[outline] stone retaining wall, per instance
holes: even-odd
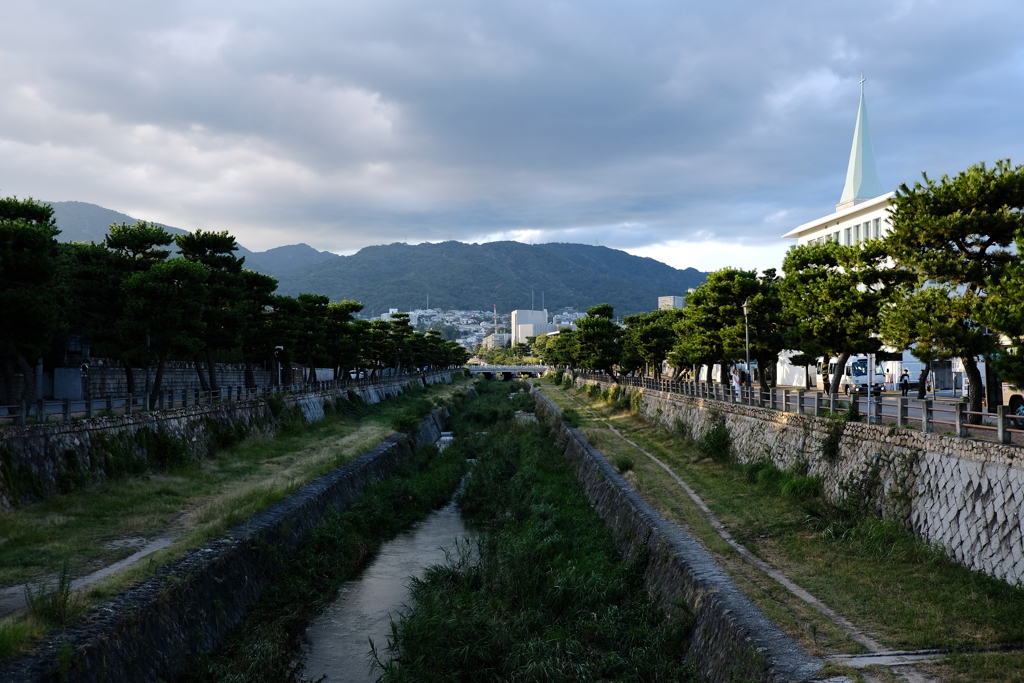
[[[266,398],[246,400],[48,424],[3,427],[0,431],[0,511],[127,471],[132,472],[180,457],[205,458],[224,440],[272,436],[277,429],[279,416],[275,416]],[[423,378],[392,380],[350,390],[371,405],[399,394],[411,383],[451,382],[450,371],[429,373]],[[349,389],[284,395],[285,415],[289,406],[298,406],[307,423],[323,419],[325,401],[348,400]]]
[[[763,615],[737,587],[702,546],[677,526],[661,517],[628,483],[601,452],[593,448],[579,432],[562,421],[559,409],[544,394],[534,391],[538,416],[550,424],[565,447],[565,454],[577,465],[577,477],[594,507],[608,526],[620,551],[629,559],[646,552],[645,585],[658,604],[670,612],[683,608],[696,620],[690,653],[708,683],[723,683],[737,680],[787,682],[822,680],[816,676],[823,666],[822,661],[812,657]]]
[[[876,514],[895,517],[926,541],[942,544],[951,559],[971,569],[982,571],[1014,585],[1024,585],[1024,447],[879,425],[843,423],[835,419],[790,413],[645,389],[639,406],[644,417],[669,429],[687,429],[696,438],[721,421],[730,432],[735,457],[742,463],[766,457],[782,469],[797,467],[821,478],[826,497],[835,504],[848,500],[869,506]]]
[[[255,515],[223,537],[189,553],[159,570],[157,574],[96,608],[75,627],[52,633],[27,656],[0,668],[0,680],[16,683],[68,682],[111,683],[144,683],[168,680],[181,673],[200,654],[213,649],[242,622],[251,605],[284,569],[309,531],[332,509],[343,509],[368,486],[389,477],[399,463],[410,456],[414,447],[438,440],[448,413],[439,408],[422,420],[414,445],[405,434],[395,434],[347,465],[317,479],[275,505]]]

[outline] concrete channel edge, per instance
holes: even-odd
[[[739,680],[790,683],[817,681],[849,681],[844,677],[828,677],[821,674],[824,661],[812,656],[767,618],[739,589],[728,575],[699,543],[679,527],[665,519],[636,492],[601,452],[590,445],[580,432],[563,421],[560,409],[547,396],[533,388],[538,415],[553,428],[560,443],[565,443],[565,454],[577,467],[577,476],[589,499],[612,533],[615,542],[625,556],[632,558],[646,552],[645,583],[652,597],[667,611],[687,612],[696,620],[690,652],[703,676],[709,683],[722,683]]]
[[[41,683],[54,681],[143,683],[169,680],[180,674],[198,655],[213,649],[242,622],[250,607],[285,568],[310,530],[332,509],[345,509],[367,486],[386,479],[415,448],[439,440],[448,412],[437,408],[422,420],[414,442],[407,434],[394,434],[346,465],[316,479],[274,505],[250,517],[226,535],[189,552],[159,570],[156,574],[95,608],[75,626],[51,633],[25,656],[0,666],[0,681]]]

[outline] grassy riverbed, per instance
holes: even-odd
[[[266,591],[243,625],[220,650],[204,658],[180,680],[239,683],[301,680],[302,666],[295,659],[303,632],[311,619],[333,600],[340,585],[353,577],[377,551],[381,543],[448,502],[467,469],[467,454],[454,445],[439,453],[436,446],[424,447],[398,469],[392,478],[368,488],[346,511],[332,514],[312,531],[287,572]]]
[[[1019,648],[1024,644],[1024,590],[947,561],[940,549],[929,547],[903,530],[899,524],[829,507],[815,497],[813,482],[799,481],[799,475],[763,467],[741,467],[692,439],[683,424],[674,432],[648,422],[630,412],[628,401],[609,401],[585,391],[566,390],[544,381],[542,390],[564,409],[574,409],[586,437],[614,462],[629,460],[632,465],[627,474],[637,489],[662,514],[686,528],[712,551],[741,587],[767,615],[814,654],[851,653],[865,650],[842,630],[744,560],[714,530],[695,503],[664,470],[612,430],[610,426],[666,464],[695,490],[741,544],[886,646],[895,649],[938,648],[960,653],[937,665],[922,667],[941,679],[953,681],[1023,681],[1021,652],[977,652],[990,649]]]
[[[511,419],[513,409],[533,411],[532,399],[524,393],[508,397],[519,385],[508,383],[482,383],[481,394],[455,424],[460,443],[478,459],[459,501],[465,516],[485,529],[478,546],[458,548],[446,565],[429,568],[422,580],[413,581],[414,609],[395,625],[390,653],[392,659],[382,663],[383,681],[604,680],[635,681],[677,681],[696,680],[685,660],[689,623],[684,619],[671,619],[652,606],[642,585],[640,570],[619,558],[606,528],[576,483],[574,471],[542,425],[523,419]]]
[[[325,419],[310,426],[293,422],[272,439],[251,440],[227,446],[207,460],[187,460],[168,470],[111,480],[0,515],[0,588],[57,574],[65,567],[71,576],[81,576],[131,554],[142,544],[160,535],[175,539],[172,544],[121,572],[68,597],[71,609],[62,611],[59,619],[43,614],[24,613],[0,620],[0,659],[14,655],[47,630],[152,573],[157,567],[216,536],[319,476],[343,464],[376,445],[412,415],[422,415],[466,385],[460,382],[409,390],[399,396],[374,405],[341,400]]]

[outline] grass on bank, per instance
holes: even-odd
[[[467,469],[467,453],[455,443],[441,452],[433,445],[419,449],[414,456],[399,467],[391,478],[368,488],[345,511],[332,513],[312,531],[286,572],[268,588],[241,626],[219,650],[200,659],[180,680],[236,683],[302,680],[303,666],[296,656],[301,646],[301,639],[310,621],[335,599],[342,583],[353,578],[378,551],[381,543],[448,502]]]
[[[747,565],[720,539],[688,496],[665,472],[591,416],[591,411],[667,464],[699,494],[734,536],[746,547],[881,642],[895,648],[940,648],[964,653],[943,666],[965,669],[969,675],[986,676],[971,663],[986,661],[986,667],[1002,673],[970,680],[1013,680],[1018,653],[966,654],[978,650],[1024,645],[1024,590],[955,564],[893,522],[856,514],[856,510],[831,510],[813,493],[813,485],[798,472],[782,472],[761,462],[743,468],[724,458],[713,459],[700,450],[685,424],[671,432],[623,409],[621,401],[603,401],[586,391],[556,389],[549,380],[542,387],[557,404],[578,408],[586,435],[613,460],[627,454],[636,464],[628,475],[648,501],[669,518],[686,525],[733,573],[739,585],[767,614],[814,653],[855,652],[861,648],[779,586]]]
[[[640,567],[620,559],[607,530],[575,480],[575,471],[543,426],[536,423],[463,419],[459,426],[477,462],[459,500],[464,516],[484,529],[477,547],[461,546],[448,563],[427,568],[422,580],[412,580],[413,609],[393,625],[390,652],[395,659],[382,662],[384,652],[377,652],[383,681],[433,681],[555,680],[679,681],[696,680],[685,658],[691,622],[686,618],[669,619],[652,605],[643,587]],[[475,416],[502,414],[509,384],[495,386],[483,383],[481,397],[470,404]],[[526,405],[526,394],[513,398]]]
[[[403,394],[374,405],[342,400],[320,421],[309,426],[293,422],[271,439],[245,440],[200,461],[191,460],[171,470],[107,481],[12,511],[0,513],[0,588],[59,574],[65,566],[72,576],[81,576],[135,553],[139,545],[118,543],[127,539],[150,539],[165,535],[176,536],[174,544],[70,597],[79,613],[146,577],[162,565],[210,539],[219,536],[254,513],[274,503],[315,478],[343,464],[376,445],[408,416],[425,414],[437,404],[449,401],[467,384],[462,380],[453,384],[406,390]],[[15,654],[48,630],[63,624],[31,613],[23,613],[0,620],[0,660]]]

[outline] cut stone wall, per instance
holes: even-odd
[[[767,618],[741,591],[701,545],[676,525],[666,520],[635,491],[601,452],[593,448],[579,432],[562,421],[559,409],[544,394],[534,391],[538,416],[554,428],[556,435],[565,446],[565,454],[577,466],[577,477],[594,507],[610,530],[618,548],[628,559],[646,553],[645,586],[657,603],[666,611],[690,613],[695,623],[689,654],[708,683],[722,683],[741,680],[750,681],[790,682],[822,680],[818,675],[824,662],[811,656]],[[842,677],[829,680],[848,681]]]
[[[48,424],[20,426],[11,425],[0,428],[0,510],[8,509],[115,475],[119,469],[146,468],[166,457],[176,457],[183,448],[191,458],[205,458],[214,451],[220,439],[271,437],[276,432],[278,421],[265,398],[237,401]],[[451,382],[450,371],[428,373],[422,378],[383,381],[377,384],[350,389],[371,405],[399,394],[411,383]],[[285,406],[298,406],[307,424],[324,418],[324,402],[348,400],[348,389],[284,395]]]
[[[345,509],[367,486],[390,477],[397,465],[413,452],[413,445],[406,434],[394,434],[347,465],[318,478],[287,498],[248,519],[226,535],[161,568],[157,574],[96,608],[76,626],[50,634],[27,656],[0,666],[0,680],[19,683],[66,682],[111,683],[145,683],[169,680],[182,673],[200,654],[212,650],[241,623],[253,603],[286,567],[307,534],[333,509]],[[448,413],[439,408],[422,420],[415,445],[429,444],[439,439]],[[58,653],[64,651],[68,668],[61,672]]]
[[[783,469],[798,466],[821,478],[826,497],[835,504],[851,496],[868,505],[877,514],[896,518],[926,541],[942,544],[951,560],[1020,586],[1024,581],[1024,448],[903,428],[859,423],[841,423],[837,420],[643,389],[641,412],[648,419],[672,430],[684,425],[696,439],[720,421],[726,425],[732,438],[734,455],[742,463],[766,457]],[[596,383],[579,379],[577,383]]]

